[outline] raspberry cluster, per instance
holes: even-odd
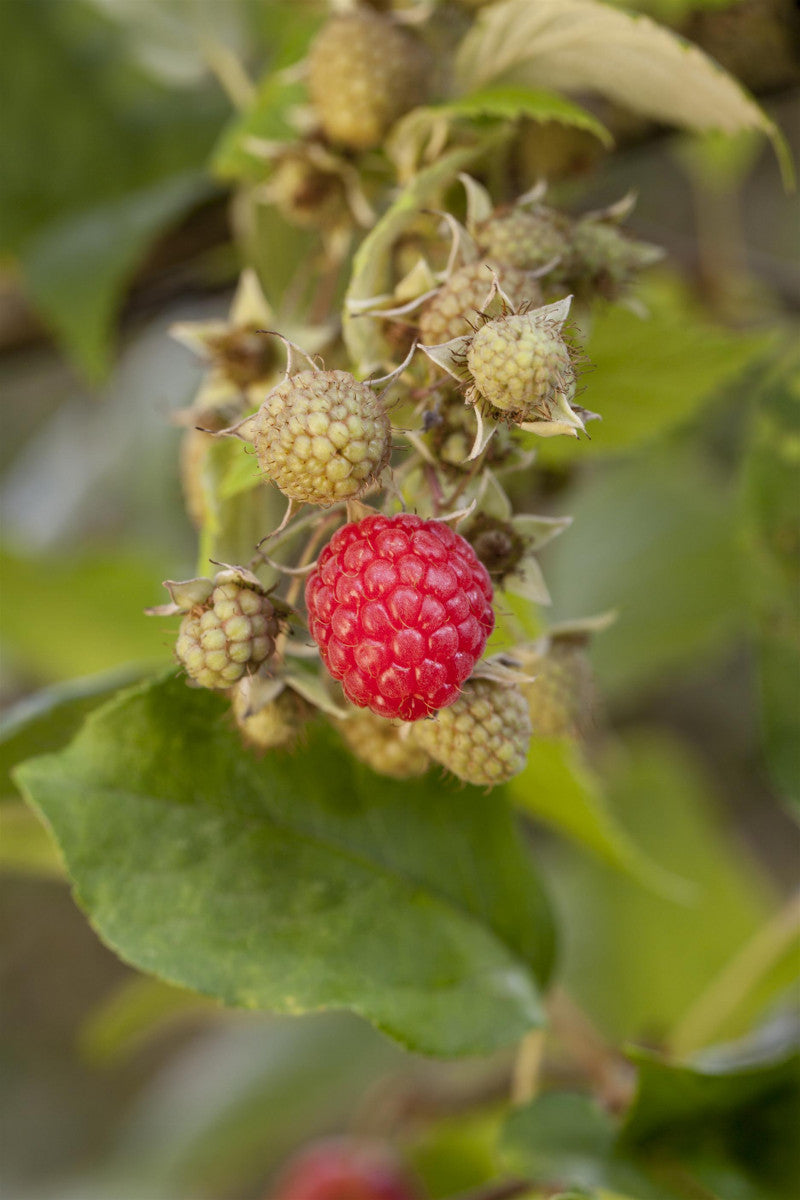
[[[340,528],[322,553],[306,587],[309,628],[331,675],[341,681],[346,695],[356,706],[367,707],[380,716],[416,721],[454,702],[482,652],[494,624],[491,581],[468,542],[440,521],[424,521],[411,513],[390,517],[376,515]]]

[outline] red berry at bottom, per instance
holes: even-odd
[[[394,1157],[384,1147],[348,1140],[322,1142],[303,1152],[291,1162],[278,1182],[273,1200],[418,1200],[419,1194]]]
[[[357,706],[369,708],[380,716],[415,722],[453,703],[482,653],[494,625],[491,580],[468,542],[445,524],[406,513],[390,517],[376,515],[340,528],[323,551],[305,589],[310,631],[329,673],[341,682],[348,699]]]

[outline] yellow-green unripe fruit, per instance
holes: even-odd
[[[353,710],[349,718],[335,722],[345,742],[353,754],[376,772],[397,779],[406,779],[416,777],[424,773],[431,765],[429,757],[409,736],[403,736],[403,723],[383,718],[366,709]]]
[[[378,146],[391,125],[402,115],[426,99],[426,76],[430,73],[428,55],[414,35],[400,27],[389,17],[366,10],[331,17],[313,43],[308,60],[310,97],[323,131],[331,142],[356,151]]]
[[[501,317],[488,322],[479,329],[468,348],[467,363],[479,395],[500,411],[522,415],[523,419],[560,392],[569,403],[575,393],[575,374],[567,345],[553,324],[530,313]]]
[[[237,725],[245,742],[257,750],[266,750],[291,745],[313,712],[312,707],[288,686],[273,700],[254,713],[247,715],[248,701],[246,694],[237,687],[233,696],[233,710]]]
[[[449,707],[441,710],[430,720],[419,722],[414,726],[414,736],[418,744],[435,760],[467,783],[491,786],[505,782],[522,771],[526,762],[532,731],[527,701],[519,687],[479,678],[467,681],[458,699]]]
[[[599,295],[609,300],[616,300],[631,286],[640,271],[656,262],[663,256],[658,247],[629,238],[613,225],[599,221],[583,220],[574,225],[571,255],[554,270],[552,281],[563,284],[565,290],[573,291],[581,300],[590,300]]]
[[[484,255],[502,265],[531,270],[542,267],[557,258],[563,258],[570,253],[570,220],[557,211],[542,206],[532,210],[517,208],[506,213],[490,217],[476,229],[475,238]]]
[[[535,677],[533,682],[523,687],[528,700],[532,727],[536,735],[545,738],[576,738],[586,734],[591,724],[594,695],[593,675],[584,645],[567,641],[556,641],[545,654],[525,667]]]
[[[468,333],[477,323],[492,286],[492,267],[485,262],[472,262],[456,270],[422,308],[419,323],[420,342],[425,345],[437,345]],[[536,281],[517,268],[496,268],[498,283],[516,308],[527,302],[534,306],[541,303],[541,291]]]
[[[383,403],[371,388],[343,370],[316,371],[308,370],[289,377],[270,393],[256,416],[251,419],[250,428],[259,464],[263,472],[290,499],[324,506],[361,495],[377,476],[388,461],[391,447],[390,422]]]
[[[190,677],[201,686],[213,689],[228,689],[246,674],[252,672],[273,654],[279,627],[273,607],[267,596],[252,588],[231,581],[217,584],[206,603],[187,613],[182,620],[176,645],[176,655]]]

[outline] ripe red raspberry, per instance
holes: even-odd
[[[419,1200],[419,1192],[395,1156],[383,1145],[347,1139],[337,1139],[317,1143],[294,1158],[278,1180],[275,1200]]]
[[[491,579],[467,541],[443,523],[402,513],[393,517],[376,515],[340,528],[323,552],[305,588],[310,631],[332,676],[341,680],[346,696],[357,706],[366,707],[381,716],[416,721],[453,703],[481,654],[494,625]]]

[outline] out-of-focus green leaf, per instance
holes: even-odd
[[[743,496],[746,559],[745,572],[757,620],[764,734],[768,761],[778,786],[783,794],[800,806],[800,473],[800,349],[788,346],[771,366],[755,400],[748,436],[749,451],[745,460]]]
[[[88,713],[113,691],[131,684],[141,673],[135,670],[107,672],[97,676],[76,679],[44,689],[20,701],[5,712],[0,721],[0,800],[17,792],[9,774],[12,767],[25,759],[61,748],[74,736]]]
[[[713,321],[684,286],[663,272],[639,288],[650,315],[644,318],[619,305],[600,308],[593,317],[586,352],[591,363],[583,401],[603,419],[590,425],[591,447],[565,438],[550,439],[541,451],[547,458],[561,460],[633,449],[659,438],[686,421],[765,350],[772,339],[770,335],[730,330]]]
[[[218,562],[248,563],[252,558],[260,541],[278,526],[285,512],[287,501],[275,487],[262,484],[257,491],[246,484],[260,484],[260,478],[256,459],[239,440],[231,438],[215,440],[210,444],[202,466],[201,482],[205,501],[205,517],[200,536],[198,575],[214,574]]]
[[[79,1040],[82,1053],[93,1063],[106,1065],[126,1058],[140,1048],[142,1044],[168,1027],[189,1018],[210,1017],[220,1013],[219,1007],[206,998],[148,976],[135,975],[128,978],[93,1010],[81,1028]]]
[[[0,4],[0,42],[11,68],[4,73],[0,149],[4,167],[0,188],[1,248],[20,257],[36,303],[83,368],[96,378],[108,361],[107,339],[113,312],[125,282],[152,238],[204,193],[199,173],[221,122],[225,105],[217,88],[194,87],[175,90],[156,82],[136,61],[122,31],[89,4],[36,0],[32,4]]]
[[[774,914],[732,958],[708,987],[693,1003],[674,1030],[670,1044],[673,1055],[683,1060],[712,1041],[744,1036],[768,1006],[776,1004],[783,996],[790,1005],[800,985],[800,895],[796,895]]]
[[[657,121],[700,130],[718,129],[729,133],[756,128],[771,139],[786,179],[792,178],[791,157],[776,126],[743,87],[698,48],[645,17],[622,12],[594,0],[503,0],[484,9],[461,43],[455,62],[455,84],[461,92],[486,86],[496,80],[556,90],[593,91]]]
[[[637,847],[607,804],[599,781],[581,761],[576,746],[571,742],[533,739],[525,770],[508,785],[509,796],[516,805],[621,870],[627,872],[645,886],[670,896],[683,895],[686,890],[683,882],[662,869]]]
[[[198,172],[165,178],[116,198],[54,220],[26,243],[24,254],[26,282],[33,303],[91,380],[99,380],[106,374],[113,357],[112,333],[115,316],[127,284],[154,238],[210,191],[208,181]]]
[[[142,556],[98,553],[64,561],[27,558],[7,550],[0,554],[0,572],[3,582],[4,607],[2,636],[4,645],[13,652],[25,669],[47,681],[63,680],[116,668],[125,663],[163,663],[170,658],[176,625],[144,616],[144,608],[158,601],[160,580],[164,578],[164,566]]]
[[[719,1060],[706,1069],[671,1064],[646,1051],[636,1051],[631,1055],[639,1068],[638,1092],[621,1132],[620,1144],[660,1155],[672,1154],[692,1167],[703,1183],[707,1180],[712,1186],[721,1175],[720,1159],[728,1159],[752,1186],[752,1195],[793,1200],[800,1171],[800,1139],[796,1137],[800,1121],[800,1056],[796,1051],[775,1055],[762,1061],[726,1064]]]
[[[0,872],[11,871],[58,879],[66,877],[62,860],[51,837],[29,808],[21,804],[5,804],[0,812]]]
[[[295,1013],[322,1007],[351,1008],[411,1047],[444,1056],[484,1052],[511,1043],[542,1020],[537,987],[550,968],[553,935],[549,911],[503,798],[419,781],[412,790],[388,780],[379,787],[324,735],[295,755],[272,754],[259,761],[244,754],[222,699],[171,679],[130,691],[93,715],[70,747],[60,754],[34,759],[18,768],[15,776],[56,835],[80,900],[98,931],[119,954],[149,972],[234,1005]]]
[[[269,160],[259,153],[257,141],[291,141],[294,135],[289,119],[290,111],[303,98],[304,86],[300,81],[287,79],[279,75],[270,75],[262,83],[252,107],[235,118],[225,130],[214,152],[212,167],[220,179],[258,182],[266,178],[270,170]]]
[[[747,621],[736,525],[731,513],[731,499],[718,479],[688,445],[673,442],[646,455],[588,477],[563,502],[575,519],[569,535],[546,549],[544,567],[559,620],[578,615],[566,610],[565,603],[579,603],[582,611],[618,610],[618,620],[593,645],[592,656],[602,689],[614,695],[641,688],[675,670],[692,668],[700,656],[719,650]]]
[[[643,851],[693,886],[693,894],[680,904],[645,890],[620,873],[612,873],[588,857],[558,855],[549,879],[567,932],[563,957],[564,984],[609,1037],[663,1039],[734,955],[756,933],[774,907],[767,886],[751,861],[723,828],[702,774],[680,743],[650,734],[630,737],[610,755],[603,771],[610,806]]]
[[[477,1188],[497,1178],[499,1169],[496,1145],[501,1114],[499,1110],[474,1110],[427,1124],[419,1135],[412,1140],[407,1152],[412,1166],[430,1200],[445,1200]]]
[[[587,1096],[569,1093],[549,1093],[513,1113],[506,1122],[500,1144],[502,1157],[510,1170],[542,1187],[575,1188],[597,1197],[600,1189],[609,1189],[632,1200],[672,1200],[675,1194],[656,1185],[643,1172],[641,1168],[615,1147],[616,1129],[611,1117]]]

